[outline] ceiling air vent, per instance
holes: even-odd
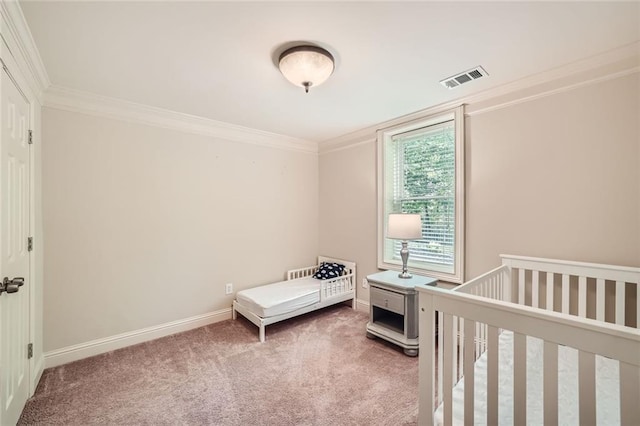
[[[489,74],[480,66],[477,67],[472,69],[440,81],[442,85],[450,89],[452,89],[460,85],[480,78]]]

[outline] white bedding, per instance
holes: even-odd
[[[580,425],[578,417],[579,410],[578,401],[578,351],[569,347],[558,346],[558,425]],[[618,376],[619,366],[618,361],[596,356],[596,422],[600,425],[620,424],[620,404]],[[527,423],[531,425],[543,425],[543,340],[527,336]],[[499,340],[499,425],[513,425],[513,333],[509,331],[502,331]],[[486,416],[487,404],[486,390],[487,372],[487,354],[486,352],[476,361],[474,370],[475,382],[475,407],[474,422],[478,425],[487,424]],[[464,378],[453,388],[453,425],[463,424]],[[443,424],[442,404],[434,414],[434,424]]]
[[[262,318],[270,317],[288,313],[320,301],[320,293],[321,281],[311,277],[299,278],[301,279],[290,280],[274,283],[240,291],[236,295],[237,302],[247,308],[256,315]]]

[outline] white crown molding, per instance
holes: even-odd
[[[52,85],[18,1],[14,0],[0,0],[0,13],[3,22],[1,35],[15,59],[22,74],[27,76],[27,83],[40,104],[48,107],[153,126],[251,144],[299,152],[317,154],[318,146],[316,142],[249,128],[191,115],[149,106]]]
[[[147,125],[218,138],[226,140],[252,144],[293,151],[317,154],[318,150],[317,143],[311,141],[254,129],[196,116],[113,98],[53,85],[45,92],[44,101],[44,107],[53,108]]]
[[[586,80],[576,83],[545,91],[542,91],[533,95],[521,97],[516,99],[473,110],[465,113],[465,116],[474,116],[508,107],[527,102],[542,98],[588,86],[615,79],[624,77],[636,73],[640,72],[640,67],[634,67],[622,71],[604,75],[599,77]]]
[[[363,145],[371,144],[376,142],[376,133],[370,134],[368,128],[366,134],[348,134],[355,136],[351,139],[340,139],[340,142],[333,145],[324,145],[318,155],[322,155],[326,154],[354,148]]]
[[[116,335],[66,347],[45,353],[44,356],[44,364],[45,368],[49,368],[97,355],[126,347],[197,328],[225,320],[231,319],[231,308],[226,308],[221,310],[163,324]]]
[[[458,107],[463,104],[459,100],[455,100],[405,115],[350,133],[344,135],[339,137],[318,143],[320,155],[345,149],[350,148],[371,142],[377,140],[377,131],[385,128],[394,126],[411,121],[423,118],[426,116],[438,114]]]
[[[28,83],[32,91],[41,104],[43,101],[43,93],[51,84],[50,80],[21,8],[16,0],[0,0],[0,13],[5,23],[2,36],[24,75],[28,76]],[[8,34],[4,33],[8,29]]]
[[[640,40],[633,43],[560,67],[543,72],[497,87],[493,88],[396,118],[331,139],[319,143],[319,155],[352,147],[375,140],[377,130],[452,109],[462,104],[470,105],[494,99],[536,86],[554,81],[631,58],[640,56]],[[471,115],[531,100],[603,81],[628,75],[637,71],[637,66],[621,70],[617,70],[598,77],[572,84],[566,84],[556,89],[544,91],[538,95],[522,97],[508,102],[504,102],[469,113],[465,113],[465,116]]]

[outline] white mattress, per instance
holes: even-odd
[[[247,308],[253,313],[258,316],[264,318],[285,314],[315,303],[320,302],[320,293],[321,281],[311,277],[302,278],[275,283],[240,291],[236,295],[237,302]]]
[[[579,425],[578,386],[578,351],[572,348],[558,346],[558,425]],[[619,362],[596,355],[596,422],[600,425],[620,424],[620,400],[618,376]],[[543,340],[527,336],[527,424],[543,425]],[[513,333],[505,330],[499,337],[499,425],[513,425]],[[475,363],[475,408],[474,423],[481,425],[486,424],[487,399],[486,394],[487,372],[487,353],[485,352]],[[453,389],[453,424],[464,424],[464,379],[463,377]],[[434,414],[434,423],[443,424],[442,404]]]

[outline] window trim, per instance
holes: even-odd
[[[384,197],[385,191],[384,154],[384,146],[393,136],[436,124],[453,119],[455,132],[455,240],[455,250],[454,273],[447,273],[409,265],[409,270],[414,273],[428,276],[452,283],[464,283],[465,225],[465,163],[464,140],[464,104],[456,108],[442,111],[386,128],[377,131],[377,268],[388,270],[401,270],[401,262],[384,262],[384,243],[387,226],[384,213],[385,203]]]

